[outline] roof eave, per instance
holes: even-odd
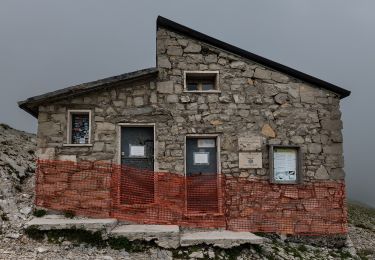
[[[17,102],[19,107],[33,116],[37,118],[38,116],[38,106],[44,103],[60,100],[64,98],[81,95],[105,88],[106,87],[111,87],[111,85],[120,82],[125,82],[130,83],[141,79],[145,79],[150,78],[156,76],[158,72],[158,68],[152,67],[154,68],[150,68],[132,72],[123,74],[118,76],[111,77],[98,80],[73,86],[63,89],[61,89],[32,97],[22,101]],[[117,79],[115,78],[124,75],[131,75],[127,78],[123,78]],[[92,86],[84,86],[85,84],[89,85],[92,84]],[[104,81],[101,84],[100,81]]]

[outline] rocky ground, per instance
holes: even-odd
[[[24,233],[23,226],[26,221],[32,217],[33,187],[33,175],[35,168],[35,136],[30,134],[13,129],[6,125],[0,123],[0,259],[126,259],[255,259],[375,259],[375,210],[360,205],[350,204],[349,210],[350,222],[350,229],[349,233],[353,246],[337,249],[306,244],[288,242],[279,237],[271,237],[268,242],[260,246],[253,246],[247,245],[227,250],[205,246],[198,246],[173,250],[165,250],[152,245],[139,245],[134,243],[122,245],[120,250],[115,246],[110,247],[88,241],[82,241],[75,237],[59,237],[55,238],[47,237],[37,240],[32,239]]]

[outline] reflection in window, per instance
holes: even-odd
[[[71,116],[71,144],[89,144],[90,123],[90,118],[89,113],[72,113]]]

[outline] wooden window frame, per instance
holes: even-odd
[[[302,169],[303,163],[303,158],[302,147],[297,145],[269,145],[269,162],[270,178],[270,182],[276,184],[302,184],[303,182],[303,173]],[[296,171],[297,169],[296,176],[296,180],[275,180],[274,165],[274,149],[276,148],[286,148],[293,149],[297,150],[297,162]]]
[[[219,86],[219,71],[184,71],[184,92],[193,93],[219,93],[221,92]],[[187,78],[189,74],[194,74],[196,75],[200,74],[204,74],[211,75],[215,77],[214,88],[215,89],[209,90],[188,90],[187,85]],[[204,78],[203,80],[199,80],[203,82],[204,82]]]
[[[83,147],[88,146],[92,146],[92,111],[88,109],[83,110],[85,109],[79,110],[73,109],[67,111],[67,135],[66,142],[63,146]],[[72,132],[72,114],[86,114],[86,112],[89,116],[89,140],[87,144],[74,144],[73,145],[71,136]]]

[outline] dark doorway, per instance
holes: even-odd
[[[121,157],[122,171],[120,188],[121,192],[121,204],[146,204],[154,202],[154,127],[121,127]]]
[[[188,213],[197,213],[218,212],[218,183],[217,142],[217,137],[206,137],[202,138],[192,137],[186,137],[186,183],[187,209]]]

